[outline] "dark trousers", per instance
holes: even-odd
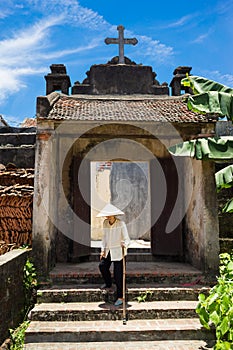
[[[113,263],[114,279],[116,284],[117,290],[117,298],[122,298],[123,296],[123,260],[119,260],[121,261],[113,261]],[[109,289],[112,285],[112,279],[110,270],[111,262],[112,264],[111,258],[110,251],[108,255],[105,259],[104,257],[99,264],[99,268],[103,278],[106,285]]]

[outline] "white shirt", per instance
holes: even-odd
[[[112,261],[120,261],[122,258],[122,251],[121,242],[123,242],[126,248],[125,250],[124,248],[124,257],[127,253],[127,248],[130,244],[130,240],[127,229],[126,224],[122,221],[116,218],[116,220],[112,225],[110,224],[108,219],[105,219],[104,223],[103,224],[103,233],[102,246],[101,251],[105,253],[106,258],[110,250],[110,252]]]

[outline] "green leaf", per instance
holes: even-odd
[[[228,188],[232,186],[233,184],[233,165],[228,165],[230,166],[225,167],[219,171],[215,173],[215,178],[217,189],[218,190],[222,189],[223,188]]]
[[[181,83],[185,86],[191,87],[195,95],[190,95],[188,98],[188,109],[201,113],[217,114],[223,116],[227,116],[228,120],[233,120],[233,102],[232,104],[233,96],[233,89],[223,85],[216,82],[202,77],[194,76],[188,76],[188,78],[182,79]]]
[[[210,319],[214,324],[216,327],[219,323],[220,317],[219,316],[215,310],[214,312],[210,314]]]
[[[216,301],[219,297],[219,295],[220,294],[216,293],[215,294],[210,296],[208,299],[208,304],[210,305]]]
[[[220,330],[222,335],[226,334],[226,332],[230,329],[229,326],[229,322],[228,317],[224,317],[222,322],[221,323],[218,327],[218,330]]]
[[[233,198],[229,200],[223,208],[222,211],[224,213],[232,213],[233,211]]]
[[[233,261],[230,261],[228,265],[227,264],[227,268],[231,271],[233,271]]]
[[[203,307],[200,311],[199,315],[200,321],[203,326],[208,329],[210,329],[209,322],[209,315],[205,309]]]
[[[203,302],[206,298],[205,294],[201,293],[200,293],[198,297],[198,300],[201,302]]]
[[[218,340],[214,347],[214,350],[232,350],[232,344],[228,342],[224,341],[225,342],[219,341]]]

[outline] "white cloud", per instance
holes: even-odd
[[[53,18],[48,20],[39,22],[35,25],[19,32],[15,33],[11,38],[0,41],[0,103],[4,101],[8,96],[17,92],[26,86],[22,78],[29,75],[37,75],[46,70],[38,66],[38,62],[35,58],[41,48],[44,48],[48,31],[53,25],[59,23],[60,19],[58,18]]]
[[[79,52],[90,50],[98,45],[98,39],[92,40],[88,45],[77,47],[73,49],[67,49],[51,51],[51,45],[50,36],[52,27],[63,22],[63,15],[42,20],[24,30],[15,32],[10,38],[0,41],[0,104],[4,102],[9,96],[18,92],[21,88],[26,88],[25,77],[30,75],[33,76],[39,75],[47,72],[48,68],[44,66],[46,61],[56,58],[63,57]]]
[[[198,44],[203,42],[204,40],[205,42],[206,37],[207,39],[210,34],[210,31],[207,31],[209,32],[200,35],[191,42],[194,43]]]
[[[34,68],[24,67],[26,68],[14,69],[2,69],[0,73],[0,103],[1,103],[6,100],[9,95],[12,94],[19,92],[21,89],[26,87],[26,85],[24,81],[23,82],[23,77],[31,75],[36,75],[44,73],[48,70],[47,69],[46,67],[37,68],[39,67]]]
[[[61,14],[64,15],[64,22],[70,25],[75,25],[94,30],[100,30],[107,27],[111,26],[103,17],[96,12],[91,9],[81,6],[77,0],[55,0],[51,1],[43,0],[27,0],[28,3],[34,6],[37,10],[42,12],[45,16],[48,12],[54,14],[59,15]]]
[[[51,19],[41,21],[30,27],[25,30],[20,31],[13,34],[11,38],[0,41],[0,65],[5,66],[10,66],[17,65],[21,66],[31,62],[34,60],[33,54],[42,49],[46,47],[48,33],[51,27],[61,22],[61,18],[49,18]]]
[[[203,76],[227,86],[233,88],[233,74],[226,74],[221,72],[217,70],[213,71],[209,71],[205,70],[207,71],[202,71],[201,73]]]
[[[6,18],[9,14],[9,11],[7,10],[4,11],[3,9],[0,13],[0,19]]]
[[[197,15],[194,14],[190,15],[192,14],[184,16],[177,20],[166,25],[166,28],[176,28],[181,27],[185,25]]]
[[[35,15],[42,14],[43,19],[32,25],[20,30],[15,31],[4,40],[0,41],[0,103],[4,101],[9,95],[16,93],[21,89],[26,87],[25,77],[29,75],[37,75],[45,72],[43,67],[47,65],[47,61],[57,58],[91,50],[103,44],[104,35],[117,35],[116,26],[109,23],[100,15],[91,9],[83,7],[75,0],[55,0],[51,1],[43,0],[25,0],[20,3],[20,8],[27,10],[31,9]],[[63,48],[60,50],[52,50],[54,39],[56,44],[56,37],[53,37],[53,27],[58,25],[77,26],[87,31],[83,34],[94,38],[86,45],[84,44],[74,48]],[[154,57],[158,61],[162,61],[173,54],[173,48],[165,45],[158,41],[146,36],[136,36],[140,42],[140,56],[144,55]],[[17,11],[19,8],[9,0],[9,9]],[[51,15],[49,18],[48,13]]]
[[[139,42],[139,46],[141,51],[141,55],[148,56],[155,58],[156,58],[157,62],[163,62],[168,59],[168,57],[174,56],[174,52],[173,48],[162,43],[158,40],[155,40],[147,36],[137,36]]]
[[[229,14],[233,7],[233,3],[232,0],[224,0],[226,1],[221,1],[219,2],[214,10],[217,14],[221,15],[225,15],[227,13]]]
[[[12,13],[12,9],[13,5],[12,0],[4,0],[6,1],[2,1],[0,7],[1,5],[0,12],[0,19],[3,19],[7,17]]]
[[[37,56],[37,61],[38,59],[43,60],[50,60],[56,58],[63,57],[77,53],[83,52],[84,51],[91,50],[95,48],[99,45],[99,40],[97,39],[93,39],[89,44],[85,46],[81,46],[77,48],[73,49],[68,49],[51,52],[45,53],[39,53]]]
[[[2,115],[5,121],[11,126],[15,127],[19,127],[21,122],[22,122],[21,118],[20,117],[10,116],[12,115],[7,115],[7,116],[3,114],[4,115]]]

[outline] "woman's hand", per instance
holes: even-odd
[[[105,258],[105,252],[101,252],[100,256],[100,260],[103,260],[101,259]]]

